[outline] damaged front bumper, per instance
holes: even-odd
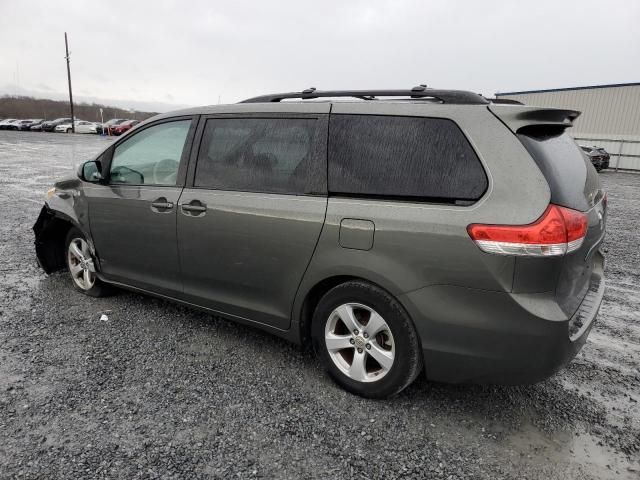
[[[69,223],[58,218],[45,202],[33,227],[35,238],[35,248],[37,260],[40,267],[48,274],[63,268],[65,264],[64,257],[64,239],[69,228]]]

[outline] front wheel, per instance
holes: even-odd
[[[111,289],[97,277],[96,272],[95,262],[88,243],[83,234],[77,228],[72,227],[66,236],[65,249],[67,265],[75,289],[89,296],[98,297],[104,296],[110,293]]]
[[[361,281],[351,281],[333,288],[322,297],[314,313],[312,324],[312,335],[316,352],[333,379],[348,391],[369,398],[385,398],[399,393],[415,379],[422,369],[422,358],[418,336],[410,318],[396,299],[380,288]]]

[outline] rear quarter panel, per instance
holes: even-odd
[[[334,103],[332,114],[354,114],[420,116],[450,119],[457,123],[475,150],[487,173],[489,185],[485,195],[472,206],[461,206],[329,196],[326,220],[317,248],[297,295],[293,315],[299,315],[306,295],[315,284],[331,276],[346,275],[359,277],[375,283],[397,295],[433,285],[454,285],[494,291],[511,291],[515,258],[483,254],[467,235],[466,227],[472,223],[528,224],[538,219],[549,203],[550,191],[545,179],[520,142],[485,106],[462,106],[422,105],[418,103],[382,102],[374,105],[367,103]],[[369,250],[346,249],[340,246],[340,223],[344,218],[369,220],[375,224],[373,247]]]

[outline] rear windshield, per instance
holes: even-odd
[[[518,131],[518,137],[539,167],[548,182],[551,192],[551,203],[582,211],[587,211],[599,200],[600,182],[598,174],[590,161],[575,142],[563,129],[544,127],[526,127]]]

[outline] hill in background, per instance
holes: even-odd
[[[0,97],[0,119],[9,118],[25,119],[34,118],[41,118],[48,120],[70,116],[69,105],[68,101],[41,99],[25,96],[16,96],[6,95]],[[144,120],[157,114],[153,112],[142,112],[114,107],[93,103],[74,103],[74,114],[76,118],[89,121],[100,122],[100,108],[102,108],[104,121],[114,118],[122,118]]]

